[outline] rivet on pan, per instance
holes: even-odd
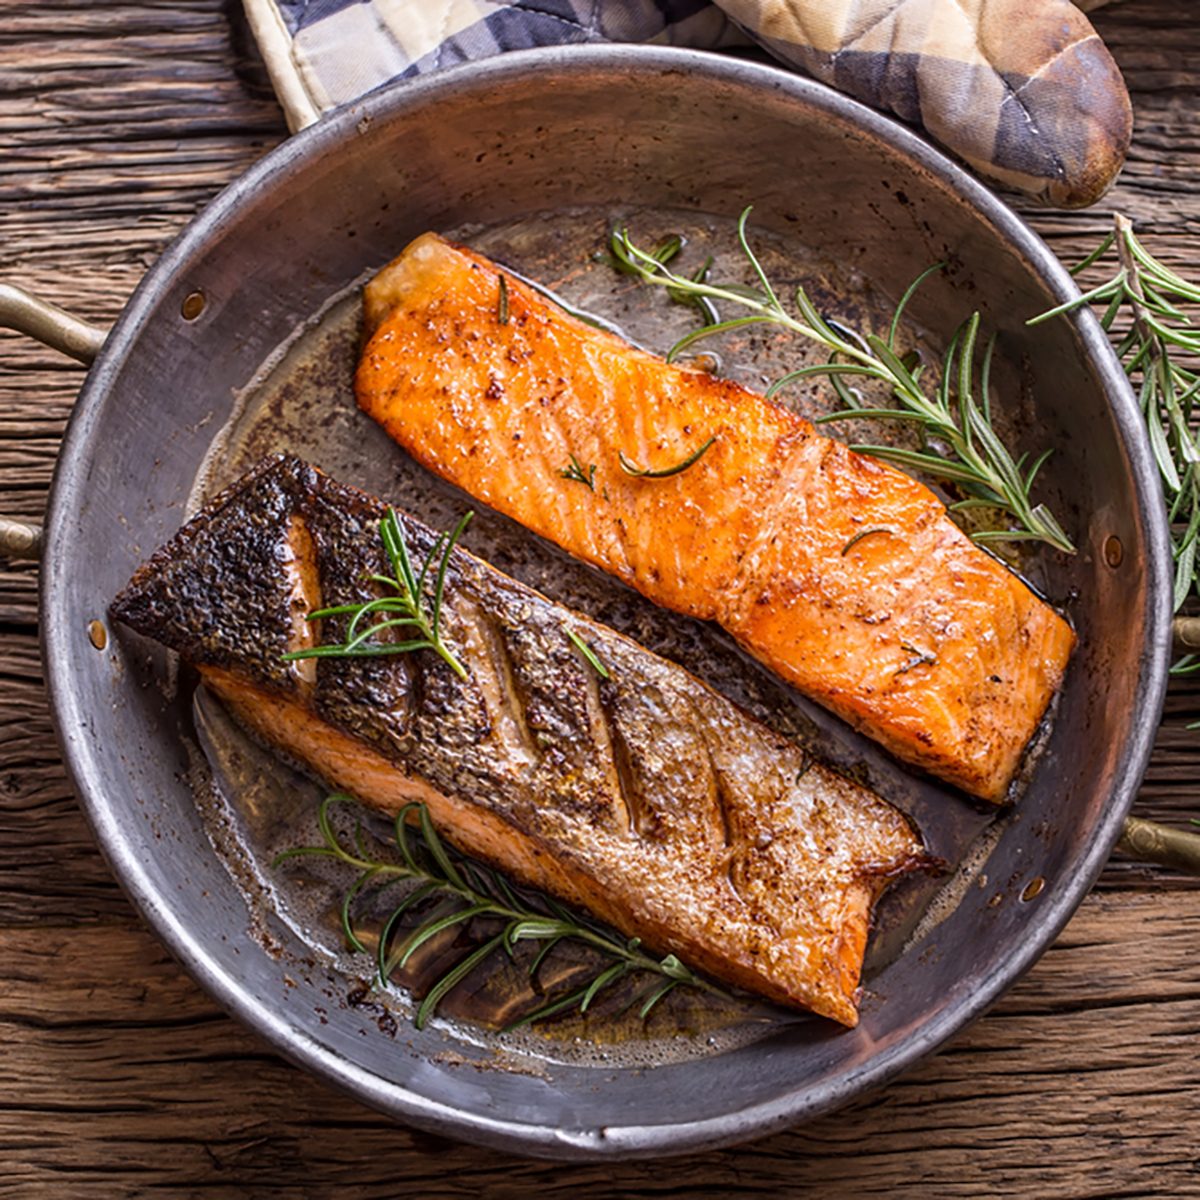
[[[193,321],[199,317],[206,307],[206,298],[202,291],[197,290],[190,293],[186,296],[181,305],[181,314],[186,321]]]
[[[1110,568],[1117,568],[1123,560],[1123,545],[1119,538],[1111,534],[1104,542],[1103,552],[1105,561]]]
[[[90,641],[94,648],[101,651],[105,649],[107,642],[107,633],[104,625],[99,619],[93,619],[88,626],[88,636]]]
[[[1023,890],[1021,894],[1021,900],[1027,902],[1036,898],[1043,890],[1045,886],[1045,879],[1039,876],[1032,879]]]

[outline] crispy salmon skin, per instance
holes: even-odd
[[[182,654],[248,727],[332,784],[389,813],[420,799],[447,840],[521,881],[588,910],[623,932],[718,978],[852,1026],[872,906],[889,880],[926,865],[921,841],[902,814],[867,790],[821,765],[682,669],[456,549],[450,560],[443,611],[443,634],[467,672],[465,681],[429,650],[384,657],[282,660],[291,649],[344,638],[346,617],[326,618],[315,632],[302,616],[315,607],[360,603],[376,595],[369,574],[387,570],[378,532],[381,504],[292,458],[266,462],[203,510],[141,568],[112,606],[113,617]],[[401,513],[401,528],[417,562],[428,553],[435,535]],[[566,634],[584,639],[609,673],[603,679]]]
[[[1005,799],[1026,747],[1062,680],[1075,638],[1067,623],[1015,576],[961,533],[933,492],[901,472],[822,436],[790,410],[731,382],[673,365],[579,321],[477,253],[425,233],[368,284],[363,298],[368,339],[356,374],[357,403],[420,462],[477,498],[669,608],[721,624],[741,645],[787,680],[904,759],[981,798]],[[653,471],[684,462],[711,438],[712,444],[693,466],[669,478],[632,477],[620,459]]]

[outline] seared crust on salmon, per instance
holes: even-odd
[[[377,529],[383,505],[292,458],[264,463],[203,510],[145,564],[113,604],[112,616],[179,652],[256,733],[310,766],[324,780],[389,813],[418,798],[449,841],[524,883],[545,890],[713,976],[854,1026],[856,999],[872,905],[891,878],[925,865],[921,843],[903,815],[864,788],[832,772],[678,667],[457,550],[450,557],[442,633],[468,674],[464,681],[431,651],[367,658],[281,659],[290,649],[343,639],[346,617],[327,618],[314,631],[302,618],[313,607],[362,603],[377,594],[367,576],[387,569]],[[398,518],[417,562],[429,552],[435,535],[403,513]],[[589,644],[610,674],[602,679],[567,636],[568,629]]]
[[[1023,753],[1063,677],[1075,638],[1065,621],[1021,581],[962,534],[932,491],[901,472],[822,436],[790,410],[728,381],[665,362],[577,320],[508,274],[504,312],[498,301],[502,271],[482,256],[426,233],[367,285],[364,301],[368,339],[356,376],[357,402],[419,461],[479,499],[671,609],[717,622],[778,674],[907,761],[985,799],[1005,799]],[[669,478],[632,477],[619,458],[653,469],[679,464],[712,438],[712,445],[692,467]],[[563,474],[573,461],[595,472],[587,484]]]

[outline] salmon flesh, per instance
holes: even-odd
[[[367,576],[389,572],[378,529],[384,506],[294,458],[264,462],[205,508],[143,566],[112,605],[112,616],[183,655],[251,731],[309,767],[318,777],[386,813],[420,800],[447,840],[524,884],[548,892],[712,976],[852,1026],[871,909],[889,880],[925,865],[922,843],[903,815],[871,792],[824,767],[682,669],[456,549],[450,558],[442,617],[442,635],[468,674],[464,680],[431,650],[368,658],[282,659],[291,650],[345,639],[347,616],[305,621],[315,608],[365,602],[383,593]],[[429,554],[435,535],[412,518],[398,515],[415,563]],[[604,679],[567,635],[582,638],[609,673]]]
[[[480,255],[427,233],[373,279],[364,291],[368,340],[355,377],[358,403],[420,462],[480,500],[671,609],[720,623],[741,645],[789,682],[883,744],[901,759],[989,801],[1006,799],[1027,745],[1062,680],[1075,637],[1066,622],[1013,574],[963,535],[932,491],[903,473],[822,436],[790,410],[731,382],[661,360],[576,319]],[[684,462],[711,439],[711,445],[691,467],[664,479],[629,475],[620,462],[657,470]]]

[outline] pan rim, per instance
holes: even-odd
[[[664,47],[605,45],[544,48],[515,52],[409,81],[394,82],[336,111],[284,142],[226,188],[174,240],[136,288],[81,390],[58,460],[48,506],[41,583],[41,641],[51,708],[69,776],[107,862],[142,916],[193,976],[223,1008],[266,1039],[281,1055],[383,1112],[420,1128],[500,1149],[544,1157],[577,1160],[675,1155],[737,1143],[815,1118],[865,1090],[883,1084],[974,1020],[1028,969],[1050,945],[1086,896],[1114,846],[1148,761],[1165,695],[1170,644],[1169,543],[1165,512],[1148,498],[1148,482],[1157,479],[1145,429],[1127,378],[1096,318],[1087,309],[1073,315],[1076,332],[1102,383],[1139,500],[1138,520],[1147,549],[1145,629],[1135,704],[1148,718],[1134,726],[1093,837],[1071,877],[1047,895],[1030,937],[971,996],[949,1006],[896,1046],[824,1080],[819,1097],[804,1083],[749,1108],[696,1121],[567,1130],[489,1116],[442,1104],[343,1059],[305,1029],[255,1004],[240,982],[211,963],[201,939],[175,914],[126,843],[100,782],[71,683],[71,634],[66,618],[70,523],[80,503],[93,426],[119,369],[165,289],[194,247],[208,243],[263,186],[279,186],[311,160],[354,136],[362,122],[422,109],[439,96],[474,92],[532,72],[550,78],[614,69],[653,76],[694,71],[745,90],[774,93],[878,139],[949,188],[990,223],[1061,303],[1080,295],[1074,281],[1041,239],[1003,201],[921,137],[891,119],[821,84],[774,67],[706,52]]]

